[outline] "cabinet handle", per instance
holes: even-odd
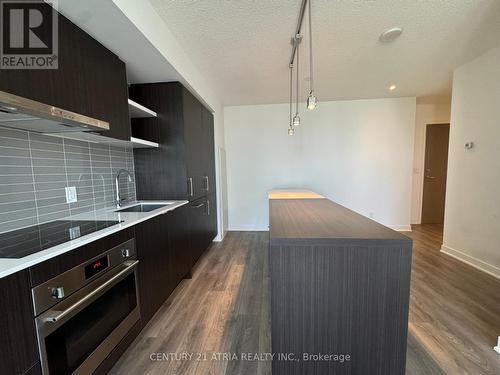
[[[194,195],[193,184],[193,178],[189,177],[191,178],[188,178],[188,182],[189,188],[188,195],[192,197]]]
[[[204,177],[205,183],[205,188],[206,192],[209,192],[209,177],[207,176]]]
[[[211,201],[207,200],[207,216],[210,216],[210,202]]]

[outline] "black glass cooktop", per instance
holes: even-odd
[[[49,248],[120,223],[120,221],[82,221],[60,220],[4,233],[0,233],[0,258],[21,258]]]

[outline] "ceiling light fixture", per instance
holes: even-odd
[[[312,0],[309,0],[308,3],[309,28],[309,48],[310,60],[309,65],[310,63],[310,92],[307,101],[307,108],[310,110],[314,110],[317,105],[317,99],[314,93],[314,87],[313,64],[313,50],[312,43],[313,45],[312,28],[312,15],[311,6]]]
[[[310,82],[310,88],[309,95],[307,99],[307,108],[311,110],[315,109],[318,102],[314,92],[313,62],[312,31],[312,10],[311,0],[302,0],[297,24],[294,35],[291,39],[292,47],[291,56],[289,62],[290,76],[290,85],[291,89],[290,96],[290,122],[288,132],[289,135],[293,135],[295,131],[295,127],[300,126],[301,122],[298,108],[299,98],[299,46],[302,39],[301,29],[303,20],[307,6],[308,6],[309,18],[309,34],[310,70],[310,75],[308,78]],[[296,102],[295,115],[291,119],[293,96],[293,69],[296,68]]]
[[[392,84],[393,85],[389,86],[389,90],[392,91],[393,91],[398,87],[396,85]]]
[[[379,37],[379,41],[383,43],[388,43],[392,42],[398,38],[402,33],[403,29],[399,27],[396,27],[389,29],[382,33]]]
[[[293,119],[293,126],[296,127],[300,125],[300,118],[298,109],[299,95],[299,46],[301,39],[301,35],[297,34],[295,38],[295,43],[297,44],[296,67],[296,76],[297,74],[296,81],[296,110],[295,115]]]
[[[293,136],[295,132],[292,122],[292,111],[293,91],[293,65],[290,65],[289,68],[290,72],[289,91],[289,123],[288,134],[289,136]]]

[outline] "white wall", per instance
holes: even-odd
[[[411,224],[421,224],[422,205],[424,165],[425,153],[425,143],[426,125],[431,124],[437,124],[450,123],[450,119],[451,103],[446,100],[436,100],[432,103],[421,103],[417,100],[416,112],[415,135],[415,142],[413,158],[412,200],[411,207]]]
[[[181,82],[195,95],[209,107],[211,108],[214,114],[215,151],[218,155],[218,147],[224,148],[224,113],[222,105],[218,97],[203,75],[186,54],[182,47],[177,41],[165,23],[151,5],[149,1],[125,0],[113,0],[113,2],[149,41],[165,58],[178,73],[182,77]],[[223,223],[222,216],[227,204],[220,193],[223,189],[222,183],[226,180],[219,176],[223,176],[225,171],[221,169],[218,158],[216,158],[218,202],[218,224],[219,231],[217,240],[220,240],[225,230],[221,224]]]
[[[226,107],[224,113],[227,159],[229,230],[266,230],[268,225],[268,212],[267,191],[274,188],[304,187],[322,194],[337,202],[368,216],[372,213],[375,220],[398,229],[408,229],[410,222],[412,171],[416,98],[400,98],[348,101],[324,102],[313,112],[306,112],[302,103],[302,124],[294,137],[287,136],[288,104]]]
[[[500,46],[457,69],[454,73],[453,85],[448,176],[443,251],[448,253],[500,277]],[[468,141],[473,141],[476,145],[471,151],[465,151],[464,144]]]

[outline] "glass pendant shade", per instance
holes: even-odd
[[[288,130],[288,134],[289,136],[293,136],[295,133],[295,129],[293,127],[289,127]]]
[[[298,113],[294,116],[293,121],[293,126],[296,127],[300,125],[300,117]]]
[[[307,106],[308,110],[314,110],[317,106],[318,103],[317,100],[316,96],[315,96],[313,91],[311,91],[309,96],[307,100]]]

